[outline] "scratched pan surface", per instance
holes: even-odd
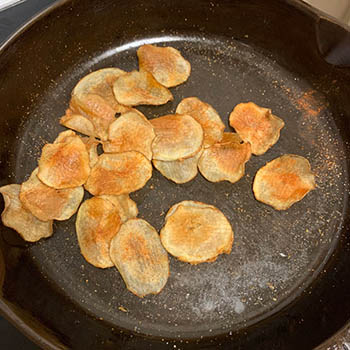
[[[116,268],[101,270],[88,264],[80,254],[74,229],[75,216],[68,221],[55,223],[53,237],[34,244],[25,244],[9,229],[2,227],[2,245],[7,269],[3,289],[4,297],[32,314],[56,334],[60,342],[74,349],[110,349],[117,345],[127,348],[210,347],[214,348],[244,344],[244,348],[312,348],[342,327],[350,316],[348,280],[344,267],[349,259],[348,232],[348,134],[349,102],[346,97],[350,75],[349,70],[332,67],[324,61],[311,42],[307,46],[299,37],[300,33],[311,38],[313,16],[306,14],[283,2],[269,0],[264,7],[251,0],[242,8],[238,2],[184,2],[172,7],[153,1],[135,8],[126,2],[98,1],[88,6],[84,0],[67,3],[39,21],[0,57],[1,141],[1,184],[23,182],[35,167],[43,144],[52,141],[63,128],[57,122],[68,106],[70,93],[76,82],[90,71],[111,66],[129,71],[138,68],[136,53],[139,44],[150,43],[178,48],[193,67],[187,83],[171,89],[175,100],[161,107],[139,107],[149,119],[173,112],[183,97],[196,96],[212,105],[219,113],[229,132],[228,117],[236,103],[252,101],[269,108],[284,120],[286,125],[277,144],[261,157],[253,156],[247,165],[245,177],[236,183],[210,183],[199,175],[187,184],[177,185],[164,178],[155,169],[152,178],[143,189],[130,195],[138,205],[139,215],[160,231],[167,209],[181,200],[196,200],[216,205],[230,221],[235,233],[235,240],[231,254],[218,257],[216,262],[191,266],[170,257],[171,275],[161,294],[141,299],[128,292]],[[279,212],[253,199],[252,184],[256,171],[267,162],[286,153],[302,155],[308,159],[316,176],[317,189],[286,211]],[[281,35],[279,24],[283,15],[291,12],[300,28]],[[248,18],[255,18],[256,23],[247,24]],[[295,45],[305,52],[299,55]]]

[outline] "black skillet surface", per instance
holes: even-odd
[[[197,96],[215,107],[226,124],[231,110],[238,102],[251,101],[270,108],[287,122],[278,144],[262,156],[252,158],[247,165],[246,176],[236,184],[207,182],[199,175],[187,185],[176,185],[163,178],[156,170],[145,188],[131,195],[139,207],[140,216],[160,230],[166,211],[173,204],[186,198],[214,204],[228,217],[235,230],[235,243],[230,256],[222,256],[214,263],[191,266],[171,258],[171,277],[161,294],[140,299],[128,292],[116,269],[100,270],[86,263],[80,254],[74,231],[74,219],[56,224],[54,237],[31,245],[23,243],[12,230],[2,227],[2,245],[6,266],[3,294],[6,299],[27,311],[54,333],[59,342],[73,349],[156,349],[177,348],[312,349],[337,331],[350,319],[349,233],[348,189],[350,94],[350,70],[329,65],[322,57],[319,50],[331,58],[333,44],[322,41],[324,33],[335,28],[340,38],[345,32],[304,9],[299,9],[285,1],[193,1],[179,1],[174,4],[151,1],[144,3],[104,0],[92,2],[82,0],[67,2],[31,27],[0,56],[0,113],[1,147],[1,184],[22,182],[35,167],[43,144],[52,141],[62,129],[57,123],[67,106],[70,92],[77,81],[88,72],[102,67],[115,66],[127,70],[137,69],[136,48],[144,43],[173,46],[179,49],[193,66],[189,81],[173,89],[174,101],[164,106],[139,108],[150,118],[173,112],[182,97]],[[254,200],[251,188],[254,175],[263,164],[285,153],[295,153],[309,158],[317,178],[317,189],[286,212],[278,212]],[[41,334],[41,341],[50,341],[51,335]],[[47,343],[46,348],[56,348]]]

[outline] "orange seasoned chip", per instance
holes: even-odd
[[[203,130],[199,123],[194,120],[191,116],[174,114],[176,115],[171,114],[150,120],[151,124],[153,125],[156,136],[152,145],[153,159],[165,161],[170,161],[192,157],[200,151],[203,141]]]
[[[38,172],[37,176],[45,185],[58,189],[71,188],[80,186],[85,183],[90,173],[89,156],[86,147],[80,138],[72,131],[67,131],[60,134],[58,138],[53,144],[47,144],[43,147],[41,156],[39,162]]]
[[[287,154],[273,160],[269,162],[257,171],[253,185],[253,191],[257,200],[269,205],[278,210],[285,210],[292,206],[295,203],[299,201],[310,191],[316,188],[315,178],[311,170],[310,164],[306,158],[297,155]]]
[[[249,143],[243,142],[237,134],[233,133],[224,133],[221,141],[204,150],[199,160],[198,166],[201,173],[207,180],[212,182],[227,181],[234,183],[244,176],[245,164],[251,157],[251,146]]]
[[[97,136],[96,133],[95,128],[93,124],[88,118],[83,116],[84,115],[74,113],[69,109],[68,108],[65,115],[60,118],[60,124],[68,128],[76,131],[85,135],[92,136]]]
[[[244,141],[249,142],[251,145],[252,153],[256,155],[260,155],[264,153],[277,142],[280,136],[280,131],[284,126],[283,120],[272,114],[270,109],[260,107],[250,101],[249,103],[241,103],[236,106],[230,115],[230,124]]]
[[[228,254],[231,252],[233,240],[233,231],[231,225],[221,211],[213,206],[198,202],[188,201],[184,201],[175,205],[176,207],[170,209],[166,218],[166,222],[160,233],[161,241],[164,247],[168,252],[182,261],[194,264],[215,261],[220,254],[224,253]]]
[[[13,229],[18,232],[23,239],[30,242],[35,242],[43,238],[49,237],[53,234],[52,220],[48,221],[42,221],[37,218],[28,210],[23,206],[19,198],[19,195],[21,186],[17,184],[5,185],[7,186],[0,187],[0,192],[3,196],[5,203],[1,218],[4,225]]]
[[[171,87],[181,84],[187,80],[191,71],[191,66],[189,62],[185,60],[179,51],[171,47],[159,47],[147,44],[141,46],[137,51],[140,70],[145,70],[151,73],[158,82],[164,86]]]
[[[128,151],[137,151],[143,154],[150,160],[152,159],[152,150],[151,146],[155,136],[152,124],[139,112],[131,111],[123,114],[109,126],[108,137],[109,141],[103,143],[103,148],[105,153],[118,153]]]
[[[130,193],[142,188],[151,177],[152,175],[152,166],[150,161],[141,153],[134,151],[130,151],[128,152],[109,154],[102,154],[99,158],[97,164],[92,168],[91,173],[85,185],[86,190],[95,195],[117,195]]]
[[[83,256],[89,263],[97,267],[102,268],[112,267],[113,263],[110,258],[109,251],[112,238],[118,233],[121,223],[121,221],[118,210],[110,201],[97,197],[93,197],[93,198],[86,200],[79,209],[76,222],[76,231],[79,245]]]
[[[132,71],[117,78],[113,86],[113,91],[116,99],[119,103],[127,106],[146,105],[162,105],[173,99],[171,92],[165,87],[158,83],[151,74],[146,71]]]
[[[131,219],[121,225],[119,232],[112,240],[110,247],[110,257],[119,271],[127,287],[131,292],[140,297],[150,294],[159,294],[164,287],[168,279],[169,273],[169,266],[168,255],[161,244],[159,236],[156,230],[148,223],[141,219]]]
[[[23,183],[22,183],[19,197],[24,207],[28,210],[41,221],[58,220],[67,220],[76,212],[83,198],[84,190],[82,186],[64,189],[55,189],[44,184],[37,178],[38,169],[36,168],[32,173],[29,179]]]
[[[216,110],[211,106],[195,97],[190,97],[182,100],[177,107],[176,113],[188,115],[192,117],[202,126],[204,134],[203,145],[204,148],[208,147],[215,143],[220,141],[222,137],[224,132],[225,126],[222,121]]]

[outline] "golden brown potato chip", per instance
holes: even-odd
[[[140,70],[145,70],[151,73],[158,82],[164,86],[171,87],[181,84],[187,80],[191,71],[191,66],[189,62],[185,60],[179,51],[171,47],[158,47],[146,44],[141,46],[137,51]]]
[[[251,158],[251,145],[242,141],[238,135],[234,133],[224,133],[221,141],[204,150],[198,162],[198,167],[201,173],[207,180],[212,182],[227,181],[234,183],[238,181],[244,175],[245,167],[245,163]]]
[[[51,187],[58,189],[71,188],[80,186],[85,183],[90,173],[89,156],[86,147],[80,138],[72,131],[67,131],[60,134],[58,138],[53,144],[47,144],[43,147],[41,156],[39,162],[38,178],[45,184]]]
[[[41,221],[24,208],[19,198],[19,195],[21,186],[17,184],[5,185],[7,186],[0,187],[0,192],[3,196],[5,204],[1,217],[4,225],[13,229],[18,232],[23,239],[30,242],[36,242],[42,238],[46,238],[51,236],[53,232],[52,221]]]
[[[110,247],[110,257],[119,271],[127,287],[131,292],[140,297],[150,294],[158,294],[163,288],[168,280],[169,272],[169,268],[168,255],[162,246],[157,231],[148,223],[141,219],[131,219],[121,225],[119,232],[112,240]]]
[[[202,146],[203,138],[203,130],[199,123],[194,120],[191,116],[174,114],[173,116],[172,114],[150,120],[151,124],[153,125],[156,136],[152,145],[153,159],[165,161],[171,161],[188,158],[193,156],[199,152]]]
[[[83,256],[90,264],[100,268],[106,268],[111,267],[114,265],[110,258],[109,252],[111,240],[119,231],[121,223],[121,219],[117,208],[108,200],[98,197],[93,197],[93,198],[86,200],[79,209],[76,221],[76,231],[79,245]]]
[[[151,146],[155,136],[152,124],[140,113],[132,111],[121,115],[117,120],[112,123],[109,127],[108,137],[109,141],[103,143],[103,148],[105,153],[118,153],[128,151],[137,151],[143,154],[150,160],[152,159],[152,150]]]
[[[65,115],[61,117],[60,122],[61,125],[63,125],[68,128],[76,131],[85,135],[92,136],[97,136],[96,133],[95,128],[92,122],[86,117],[80,114],[77,114],[73,113],[70,109],[68,110],[67,110]]]
[[[116,100],[113,93],[112,86],[117,78],[127,73],[117,68],[106,68],[91,73],[80,80],[73,90],[71,102],[70,106],[75,114],[80,114],[91,122],[94,128],[94,133],[86,135],[99,137],[103,140],[107,140],[107,133],[109,125],[115,120],[115,113],[125,113],[129,108],[119,104]],[[86,122],[79,118],[78,122],[79,124],[83,123],[85,128],[87,128]]]
[[[94,137],[88,137],[90,138],[84,137],[83,136],[82,140],[85,145],[89,155],[90,164],[90,168],[94,167],[96,164],[98,160],[98,156],[97,147],[99,143]]]
[[[41,221],[58,220],[67,220],[77,211],[84,195],[84,190],[82,186],[74,188],[60,189],[55,189],[46,185],[37,178],[38,168],[36,168],[27,181],[22,183],[19,197],[24,207],[28,210]]]
[[[220,141],[223,135],[225,127],[220,117],[214,108],[208,104],[203,102],[195,97],[190,97],[182,100],[177,107],[176,113],[188,115],[192,117],[202,126],[204,134],[203,145],[204,148],[208,147],[215,143]]]
[[[277,142],[280,136],[280,131],[284,126],[283,120],[272,114],[270,109],[260,107],[250,101],[249,103],[241,103],[236,106],[230,115],[230,124],[236,131],[243,140],[251,144],[252,153],[256,155],[260,155],[264,153],[273,145]]]
[[[164,247],[168,252],[182,261],[194,264],[205,262],[211,262],[216,260],[219,254],[225,253],[228,254],[231,252],[233,240],[233,231],[230,224],[221,211],[214,207],[200,202],[185,201],[177,204],[175,210],[171,208],[171,214],[167,215],[166,222],[160,233],[161,241]]]
[[[113,91],[116,99],[119,103],[127,106],[146,105],[162,105],[173,99],[171,92],[165,87],[158,83],[151,74],[146,71],[133,71],[117,78],[113,86]]]
[[[197,154],[189,158],[172,161],[167,161],[153,160],[153,164],[158,171],[165,177],[174,182],[180,184],[188,182],[195,178],[198,172],[198,167],[197,169],[198,161],[202,153],[201,149]]]
[[[308,160],[303,157],[297,155],[287,154],[268,162],[266,165],[259,169],[255,177],[253,185],[253,191],[257,200],[269,205],[278,210],[286,210],[295,203],[299,201],[311,190],[316,189],[315,179]]]
[[[131,199],[130,198],[128,194],[123,194],[125,195],[117,195],[119,196],[111,195],[103,195],[98,198],[102,198],[111,202],[118,210],[122,222],[125,222],[130,219],[135,218],[137,217],[138,213],[138,209],[136,203]]]
[[[133,151],[111,154],[102,154],[99,158],[97,163],[91,171],[91,173],[85,185],[86,190],[95,195],[114,195],[127,194],[135,191],[143,187],[152,175],[152,166],[149,160],[141,153]]]

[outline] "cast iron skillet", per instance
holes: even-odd
[[[137,69],[136,48],[143,43],[170,45],[179,49],[193,66],[189,81],[171,90],[176,99],[164,106],[139,108],[150,118],[172,112],[183,97],[197,96],[215,107],[228,127],[228,115],[237,102],[252,101],[269,108],[287,122],[278,144],[262,156],[252,158],[247,165],[246,176],[237,183],[209,183],[200,176],[185,185],[176,185],[163,178],[156,170],[146,187],[131,196],[138,204],[140,215],[160,230],[166,212],[172,204],[185,199],[197,200],[216,205],[230,219],[235,231],[235,242],[231,255],[221,257],[214,263],[191,266],[171,258],[171,277],[161,294],[140,299],[128,292],[116,269],[100,270],[88,264],[79,253],[73,219],[55,224],[53,237],[35,244],[26,244],[10,229],[1,226],[1,312],[44,349],[224,349],[312,349],[323,343],[320,349],[334,344],[345,349],[350,317],[350,244],[348,196],[349,192],[350,132],[350,83],[348,30],[295,2],[272,0],[227,1],[181,0],[174,2],[150,1],[74,0],[60,2],[32,21],[1,49],[0,62],[0,185],[22,182],[36,166],[41,147],[64,129],[57,122],[67,106],[72,88],[81,77],[98,68],[114,66],[127,70]],[[267,162],[285,153],[299,154],[308,158],[317,177],[317,189],[287,211],[279,212],[254,200],[251,188],[256,170]]]

